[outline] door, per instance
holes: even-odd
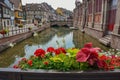
[[[108,34],[112,32],[114,28],[116,16],[117,4],[118,0],[110,0],[109,4],[108,17]]]

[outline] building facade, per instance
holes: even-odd
[[[14,11],[15,21],[15,25],[17,25],[22,24],[23,18],[23,14],[22,5],[22,1],[20,0],[11,0],[9,1],[13,2],[14,6]]]
[[[0,29],[4,29],[8,27],[10,27],[14,25],[14,19],[13,15],[14,17],[13,13],[13,9],[12,11],[13,7],[13,3],[11,1],[7,0],[4,0],[0,1],[0,13],[1,11],[0,16]]]
[[[119,28],[120,23],[118,17],[120,15],[118,15],[120,11],[119,10],[120,1],[118,0],[83,0],[81,4],[80,1],[76,0],[75,5],[76,3],[76,8],[74,10],[74,27],[78,27],[81,30],[85,30],[85,32],[100,40],[102,42],[107,45],[110,44],[111,44],[111,47],[115,48],[119,48],[120,50],[120,46],[118,46],[118,44],[120,45],[120,26]],[[115,35],[116,33],[116,39],[115,37],[114,39]],[[114,37],[113,36],[114,34]]]
[[[49,19],[49,12],[46,12],[48,11],[44,8],[43,7],[41,4],[35,4],[31,3],[33,4],[26,4],[26,18],[28,23],[32,23],[36,24],[43,23],[47,22]]]

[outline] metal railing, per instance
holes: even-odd
[[[37,27],[32,24],[29,25],[25,25],[21,28],[17,27],[9,27],[7,28],[8,32],[7,33],[3,35],[4,34],[0,34],[0,38],[3,38],[12,36],[17,35],[23,33],[31,31],[29,29],[30,26],[32,29],[33,30],[39,28]]]

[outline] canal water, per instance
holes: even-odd
[[[88,42],[92,42],[94,47],[99,47],[104,50],[106,50],[110,49],[101,44],[94,38],[86,34],[81,33],[79,30],[70,30],[69,28],[65,28],[63,27],[61,28],[51,28],[47,29],[44,31],[40,32],[37,36],[33,36],[30,38],[25,40],[20,43],[15,45],[15,46],[8,49],[0,53],[0,67],[4,68],[9,67],[10,67],[14,64],[16,64],[19,60],[20,58],[24,57],[28,58],[32,55],[33,55],[35,50],[39,48],[47,49],[48,46],[49,48],[49,46],[57,48],[58,47],[72,48],[74,47],[78,48],[82,48],[84,44]]]

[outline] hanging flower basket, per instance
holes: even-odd
[[[78,70],[82,71],[91,70],[110,70],[119,69],[120,67],[120,56],[112,55],[108,55],[103,52],[102,53],[100,48],[94,48],[92,47],[92,43],[87,43],[87,45],[86,43],[82,49],[73,48],[69,49],[65,49],[61,47],[56,49],[52,47],[49,47],[46,51],[40,48],[35,51],[33,57],[32,55],[29,59],[23,58],[21,59],[18,65],[14,65],[13,67],[15,68],[26,69],[41,69],[52,70],[50,69],[61,71],[74,71]]]

